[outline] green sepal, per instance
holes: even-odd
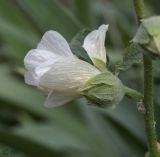
[[[119,78],[112,74],[111,72],[107,71],[106,71],[90,79],[84,86],[81,90],[82,95],[84,96],[93,103],[100,107],[113,107],[119,103],[122,99],[124,95],[124,87],[122,83],[119,79]]]
[[[107,71],[107,69],[106,65],[102,60],[95,58],[94,59],[94,64],[100,71],[105,72]]]
[[[100,74],[93,77],[88,81],[86,82],[84,87],[81,88],[81,91],[88,90],[94,86],[97,85],[105,84],[112,85],[114,84],[113,75],[111,72],[107,71],[105,72]]]

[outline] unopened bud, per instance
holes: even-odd
[[[149,51],[153,54],[157,56],[160,56],[160,16],[155,16],[153,17],[152,17],[144,19],[141,20],[141,24],[135,36],[132,41],[135,43],[137,43],[143,47],[143,48],[148,50]]]

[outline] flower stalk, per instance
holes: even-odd
[[[137,91],[133,89],[126,86],[124,86],[126,95],[127,97],[137,102],[139,102],[143,100],[143,95]]]
[[[144,103],[146,112],[145,113],[145,119],[146,131],[148,142],[149,152],[151,157],[158,157],[157,139],[156,134],[155,126],[154,113],[153,96],[153,75],[152,68],[153,70],[152,64],[152,60],[148,56],[144,54],[143,56],[144,72]],[[145,17],[144,10],[144,1],[142,0],[134,0],[134,5],[137,19],[138,25],[139,25],[141,21],[140,20]]]

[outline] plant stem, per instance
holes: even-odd
[[[156,136],[155,126],[154,113],[153,96],[153,84],[152,67],[152,61],[149,57],[144,55],[143,59],[144,61],[144,103],[146,111],[145,116],[146,129],[148,141],[149,149],[151,157],[158,157],[157,139]]]
[[[139,102],[143,100],[143,95],[137,91],[126,86],[124,86],[125,88],[125,92],[127,97],[137,102]]]
[[[145,15],[144,10],[144,0],[133,0],[134,4],[135,12],[136,12],[136,16],[138,24],[138,25],[142,22],[140,21],[143,17],[144,18]]]
[[[155,126],[154,113],[153,96],[153,82],[152,65],[152,60],[148,56],[144,54],[143,56],[144,72],[144,103],[146,112],[145,114],[145,118],[146,132],[148,140],[148,144],[150,155],[152,157],[158,157],[157,139],[156,135]],[[144,16],[144,1],[142,0],[134,0],[134,4],[137,18],[138,25],[139,25],[141,21],[140,21]]]

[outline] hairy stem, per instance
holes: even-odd
[[[157,139],[156,136],[155,126],[154,113],[153,96],[153,83],[152,66],[152,62],[151,58],[150,58],[144,54],[143,56],[144,70],[144,103],[146,112],[145,113],[145,118],[146,132],[148,141],[148,145],[150,154],[151,157],[158,157]],[[144,1],[142,0],[134,0],[134,4],[137,18],[138,25],[139,25],[141,21],[140,21],[144,16]]]
[[[144,103],[146,111],[145,116],[146,129],[148,141],[149,148],[150,154],[151,157],[158,157],[157,142],[155,127],[154,113],[153,96],[153,84],[152,67],[152,60],[147,56],[142,57],[144,58]]]

